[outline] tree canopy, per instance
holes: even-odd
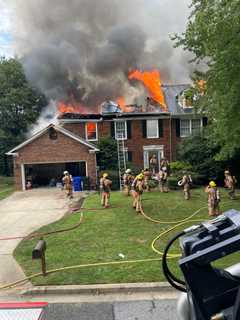
[[[219,159],[228,159],[234,156],[239,150],[240,126],[240,92],[239,88],[240,82],[240,0],[192,0],[192,12],[189,18],[186,30],[183,34],[175,37],[177,46],[182,46],[194,55],[194,60],[198,62],[203,62],[207,64],[207,71],[203,73],[195,73],[196,82],[200,79],[206,80],[205,90],[205,94],[199,97],[197,104],[204,109],[210,120],[209,135],[212,141],[216,141],[220,148],[216,158]]]
[[[4,174],[6,170],[5,165],[6,163],[4,154],[19,143],[23,141],[30,125],[36,121],[42,109],[47,103],[46,98],[29,84],[25,76],[23,68],[20,62],[16,59],[11,58],[11,59],[0,58],[0,173]]]

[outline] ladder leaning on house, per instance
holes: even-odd
[[[123,176],[126,170],[126,152],[125,148],[124,137],[122,131],[121,132],[119,131],[116,132],[117,142],[118,160],[119,178],[120,189],[122,192],[124,184],[123,177]]]

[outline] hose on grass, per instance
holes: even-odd
[[[157,261],[161,261],[163,253],[157,249],[156,250],[155,244],[159,239],[177,228],[187,223],[192,222],[201,222],[202,220],[198,219],[190,220],[205,207],[207,206],[202,207],[186,218],[180,221],[171,221],[169,222],[165,221],[159,222],[161,221],[153,219],[146,215],[141,207],[141,213],[145,219],[155,223],[170,224],[175,224],[174,226],[160,233],[152,242],[151,247],[154,252],[162,256],[158,258],[138,259],[134,260],[118,261],[102,262],[85,264],[69,266],[50,270],[46,272],[46,276],[58,272],[93,267],[99,267],[115,265],[122,265],[138,263],[152,262]],[[28,281],[38,277],[43,276],[43,273],[38,273],[15,282],[1,286],[0,285],[0,290],[12,288],[20,284],[22,284]],[[70,228],[44,234],[51,234],[60,232],[64,232],[72,230],[76,228],[76,226]],[[168,259],[175,259],[181,256],[178,254],[168,254]],[[83,215],[81,214],[80,223],[79,221],[78,227],[82,223]],[[35,236],[39,235],[41,234],[35,234]]]

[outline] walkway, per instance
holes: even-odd
[[[22,192],[16,192],[9,197],[1,201],[0,202],[0,238],[15,236],[26,236],[43,226],[51,223],[63,217],[68,208],[67,202],[64,194],[61,190],[53,188],[55,189],[38,189]],[[15,260],[12,255],[14,250],[21,240],[22,239],[13,239],[15,240],[4,241],[0,241],[0,285],[22,279],[25,275]]]

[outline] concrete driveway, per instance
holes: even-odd
[[[22,192],[16,192],[9,197],[1,201],[0,202],[0,238],[20,236],[26,236],[43,226],[51,223],[63,217],[68,209],[68,201],[66,200],[64,192],[58,189],[52,189],[38,189]],[[23,272],[15,260],[12,255],[15,248],[22,239],[15,239],[6,241],[0,240],[0,285],[16,281],[25,277]]]

